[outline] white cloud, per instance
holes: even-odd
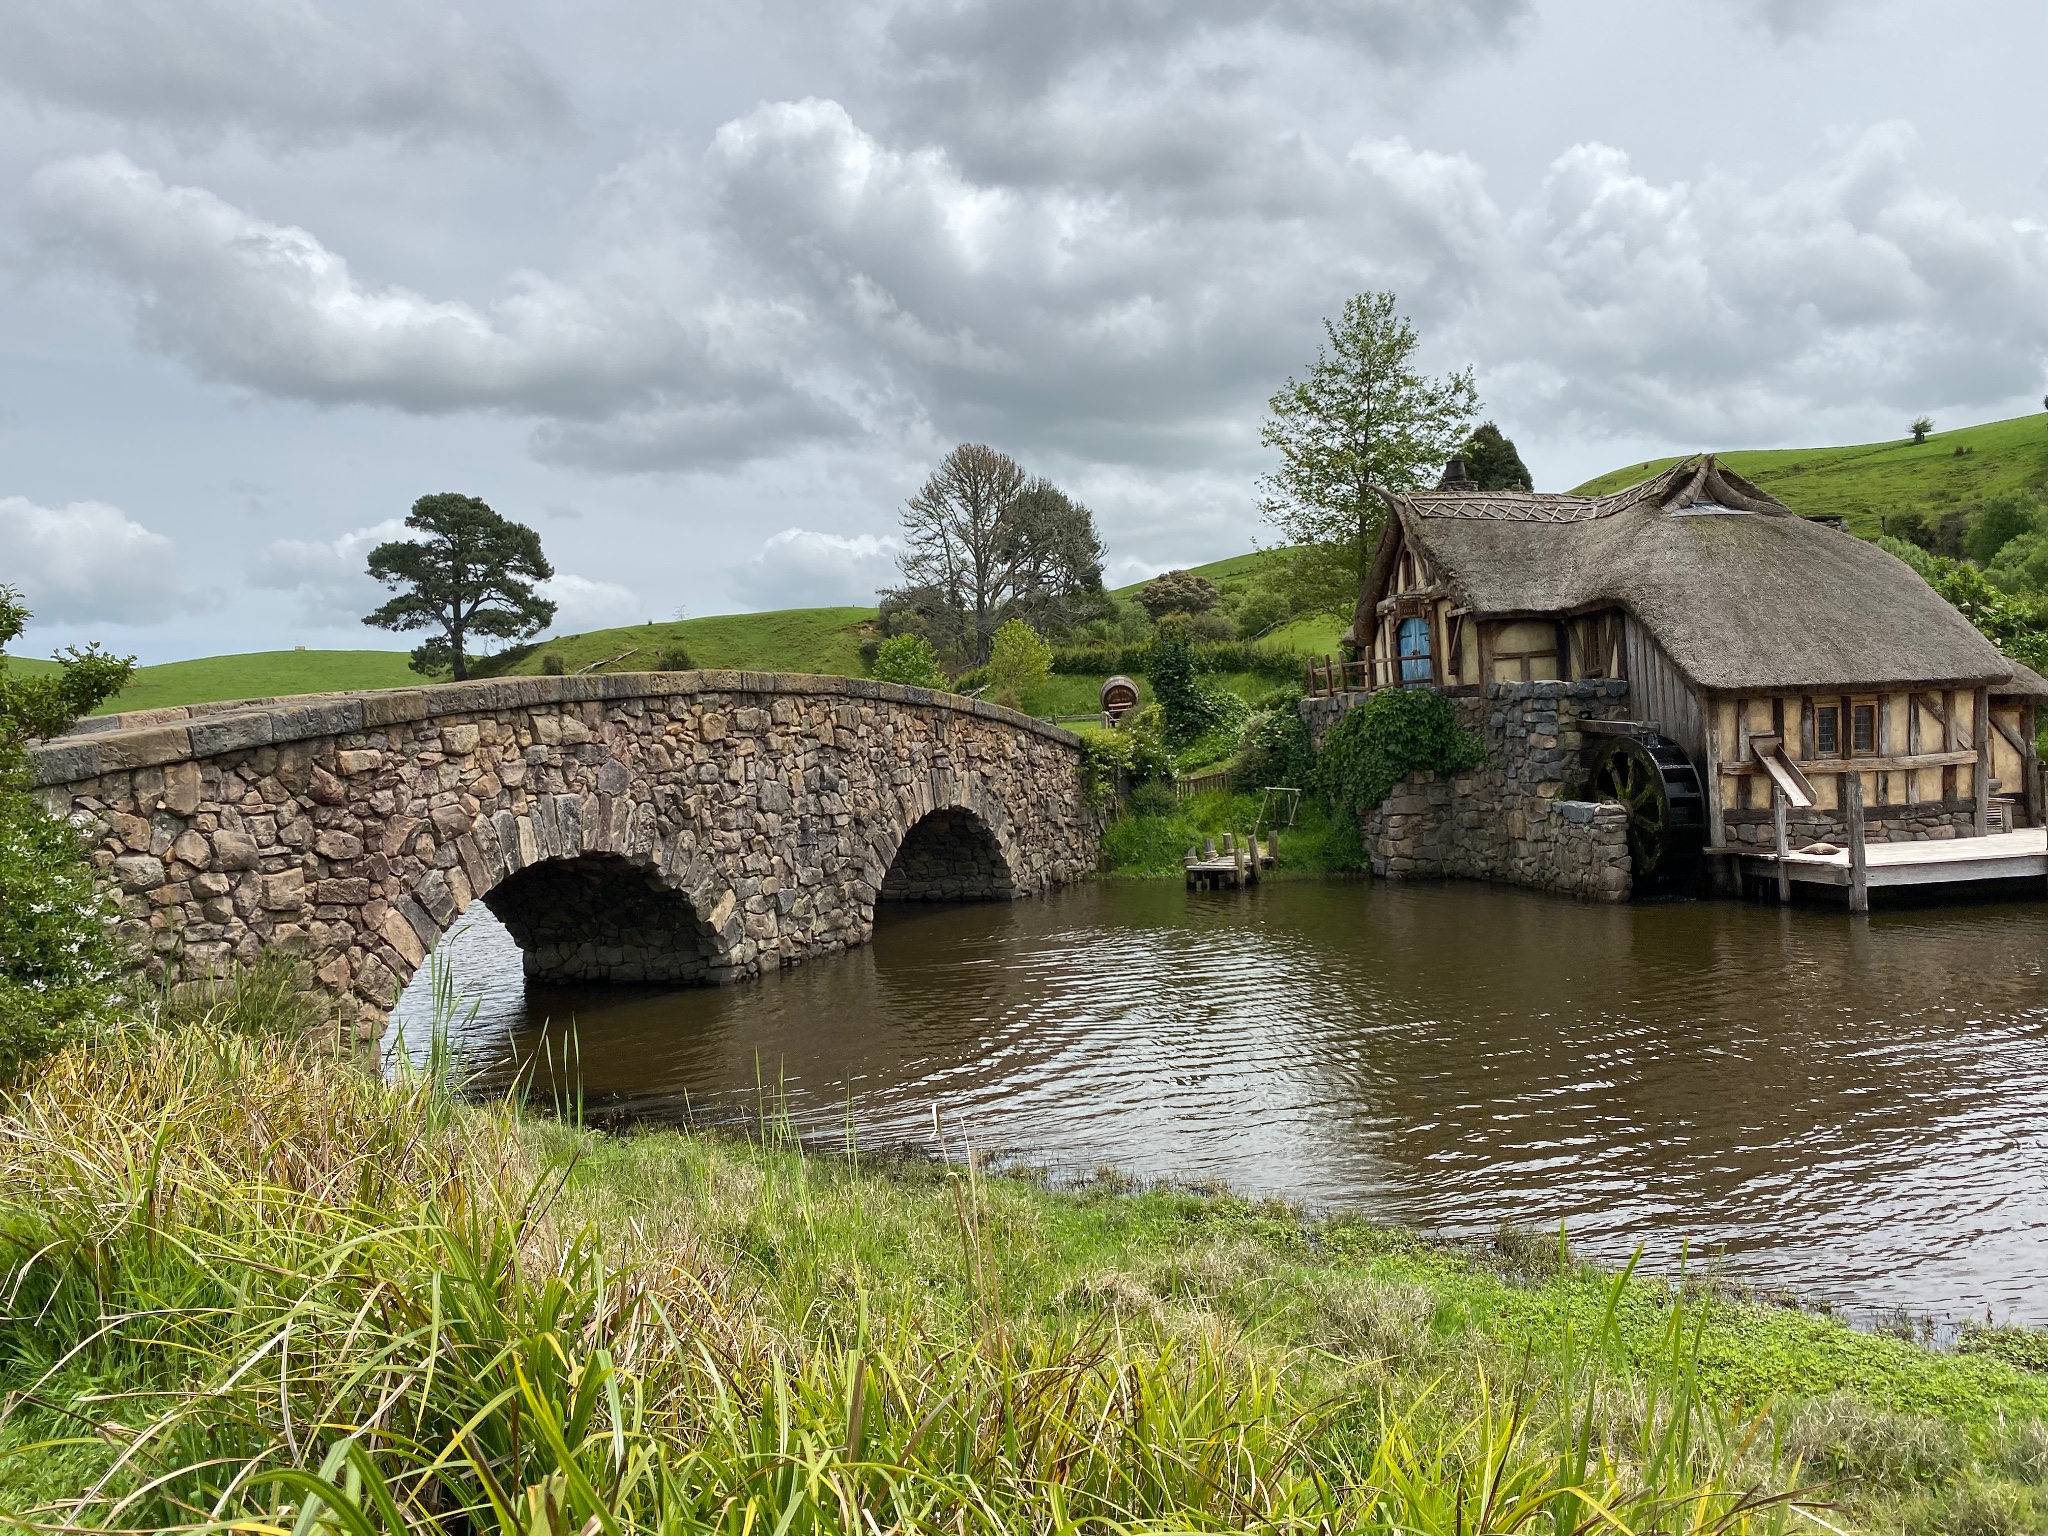
[[[381,543],[418,538],[400,518],[349,531],[329,541],[281,539],[270,542],[251,563],[247,577],[253,587],[298,593],[303,622],[316,627],[353,627],[393,594],[366,571],[369,553]],[[554,632],[575,632],[637,622],[647,617],[640,599],[626,586],[559,571],[554,577],[538,584],[540,592],[557,604]]]
[[[39,626],[70,623],[108,623],[143,627],[218,605],[218,596],[195,589],[182,573],[175,542],[128,517],[120,508],[102,502],[74,502],[60,508],[45,507],[18,496],[0,498],[0,549],[5,551],[0,580],[21,590]]]
[[[557,604],[557,613],[550,631],[555,633],[581,633],[585,631],[638,623],[652,616],[639,597],[625,585],[559,572],[555,577],[539,584],[540,593]]]
[[[749,608],[766,610],[810,606],[875,607],[879,589],[897,584],[902,542],[894,537],[865,534],[849,536],[792,527],[770,536],[755,557],[733,571],[730,584],[741,602]]]
[[[414,537],[400,518],[347,532],[330,541],[282,539],[271,542],[252,560],[247,577],[253,587],[298,593],[301,617],[307,624],[320,628],[353,626],[388,597],[390,592],[366,572],[369,552],[381,543]]]
[[[458,132],[507,139],[558,131],[569,119],[563,93],[530,51],[495,30],[477,27],[451,8],[393,0],[350,0],[346,6],[321,6],[309,0],[184,0],[169,6],[146,0],[8,0],[0,5],[0,82],[31,101],[189,132],[244,128],[269,139],[300,140],[355,133],[424,140]]]

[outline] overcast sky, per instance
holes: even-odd
[[[2039,410],[2048,375],[2048,6],[2037,0],[1121,0],[770,0],[746,7],[637,0],[449,5],[433,0],[0,0],[0,570],[39,610],[25,652],[99,636],[150,661],[226,651],[406,643],[355,622],[380,597],[361,565],[421,493],[463,490],[538,528],[557,567],[562,629],[745,609],[865,601],[891,571],[898,508],[941,452],[967,438],[999,445],[1095,507],[1118,581],[1250,548],[1263,402],[1314,354],[1321,320],[1361,288],[1392,288],[1422,333],[1431,370],[1473,365],[1484,403],[1549,490],[1657,452],[1884,439],[1924,410],[1946,426]]]

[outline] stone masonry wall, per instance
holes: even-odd
[[[173,984],[209,978],[268,949],[304,957],[342,1016],[369,1038],[443,931],[475,899],[486,898],[525,945],[535,974],[616,979],[731,980],[866,942],[891,864],[910,829],[937,810],[973,826],[1000,860],[1000,894],[1035,893],[1093,870],[1100,827],[1081,794],[1076,737],[991,704],[861,679],[705,672],[517,679],[127,715],[33,749],[31,766],[46,805],[78,827],[122,909],[121,935],[146,954],[151,976]]]
[[[1975,805],[1971,800],[1888,805],[1869,804],[1865,808],[1865,836],[1867,842],[1942,840],[1975,835]],[[1808,810],[1787,809],[1788,845],[1794,850],[1816,841],[1826,841],[1840,848],[1848,845],[1847,813],[1816,808]],[[1723,810],[1724,837],[1729,844],[1769,853],[1775,843],[1771,811],[1751,808]]]
[[[1508,883],[1604,901],[1626,901],[1632,887],[1625,814],[1620,807],[1561,798],[1584,779],[1587,738],[1577,727],[1580,720],[1625,718],[1628,686],[1621,679],[1574,682],[1493,683],[1480,695],[1452,695],[1451,702],[1487,749],[1487,762],[1471,772],[1448,777],[1426,772],[1408,775],[1360,825],[1374,875],[1392,878],[1464,878]],[[1304,701],[1312,735],[1318,743],[1345,710],[1366,695]]]
[[[885,901],[997,900],[1015,895],[1001,854],[989,832],[969,813],[944,809],[927,816],[910,831],[889,868],[880,895]]]

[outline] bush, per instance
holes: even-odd
[[[1011,619],[998,628],[992,639],[987,671],[990,683],[999,695],[1019,699],[1042,685],[1051,671],[1052,650],[1036,631],[1020,620]]]
[[[934,647],[921,635],[905,633],[889,637],[877,647],[871,675],[882,681],[934,689],[945,689],[948,684]]]
[[[0,785],[0,1084],[11,1082],[30,1064],[77,1037],[110,1003],[119,962],[107,932],[116,914],[96,888],[77,835],[69,825],[50,816],[19,786]]]
[[[1382,690],[1353,708],[1330,730],[1316,764],[1316,783],[1341,807],[1359,815],[1373,811],[1399,781],[1410,771],[1463,772],[1485,761],[1481,742],[1463,727],[1449,698],[1428,690]]]
[[[695,670],[697,664],[685,646],[675,643],[662,648],[654,658],[654,670],[668,672]]]
[[[560,676],[566,674],[566,662],[558,651],[544,652],[540,660],[540,670],[543,675]]]
[[[1315,756],[1307,726],[1300,715],[1297,702],[1260,711],[1245,729],[1243,750],[1239,764],[1239,776],[1246,785],[1276,785],[1307,788],[1314,782]]]
[[[1964,541],[1965,554],[1981,565],[1990,565],[2004,548],[2016,537],[2036,530],[2037,519],[2041,518],[2041,508],[2028,498],[2014,495],[1992,499],[1981,508]]]
[[[1183,627],[1162,626],[1150,649],[1147,673],[1164,714],[1164,740],[1171,749],[1186,747],[1218,723],[1219,709],[1214,691],[1204,687],[1199,680],[1200,661]]]

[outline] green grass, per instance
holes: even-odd
[[[416,685],[424,680],[409,670],[406,653],[390,651],[299,651],[294,650],[210,657],[138,668],[129,686],[94,712],[103,714],[236,699]],[[55,670],[55,663],[9,656],[8,665],[29,673]]]
[[[1720,454],[1720,459],[1800,513],[1844,515],[1853,531],[1869,537],[1879,532],[1881,516],[1911,510],[1931,515],[1972,508],[1991,497],[2014,492],[2048,490],[2048,413],[1931,434],[1923,445],[1909,439],[1833,448],[1737,451]],[[1581,494],[1598,494],[1630,486],[1672,465],[1677,459],[1659,459],[1617,469],[1577,487]]]
[[[2013,1532],[2037,1529],[2048,1468],[2048,1378],[1982,1355],[1942,1355],[1690,1280],[1605,1272],[1575,1262],[1558,1238],[1507,1231],[1481,1248],[1214,1192],[1136,1189],[1108,1174],[1070,1191],[974,1168],[959,1126],[945,1127],[951,1164],[795,1145],[765,1103],[757,1141],[659,1130],[605,1135],[499,1104],[463,1105],[432,1075],[389,1083],[278,1038],[277,988],[259,974],[207,1020],[157,1019],[59,1057],[0,1117],[0,1514],[43,1527],[356,1530],[1075,1533],[1132,1531],[1625,1532],[1809,1532],[1795,1499],[1839,1529]]]
[[[1206,793],[1173,803],[1170,809],[1143,799],[1125,808],[1105,830],[1101,844],[1104,872],[1126,878],[1182,877],[1183,857],[1190,846],[1227,832],[1247,835],[1259,814],[1260,796],[1253,794]],[[1278,829],[1278,864],[1267,878],[1303,878],[1360,871],[1365,861],[1355,823],[1326,812],[1313,794],[1304,794],[1294,828]],[[1260,826],[1261,838],[1274,829],[1270,823]]]
[[[631,651],[631,655],[607,670],[648,670],[664,647],[682,645],[698,667],[860,676],[866,671],[858,651],[877,610],[846,607],[785,610],[669,621],[550,638],[520,648],[517,660],[506,666],[488,668],[492,675],[538,675],[544,654],[558,653],[569,671]]]
[[[1248,553],[1188,568],[1193,574],[1206,578],[1220,587],[1227,583],[1249,579],[1285,556],[1283,550],[1255,550]],[[1110,591],[1112,596],[1127,598],[1134,597],[1147,581],[1139,581]]]

